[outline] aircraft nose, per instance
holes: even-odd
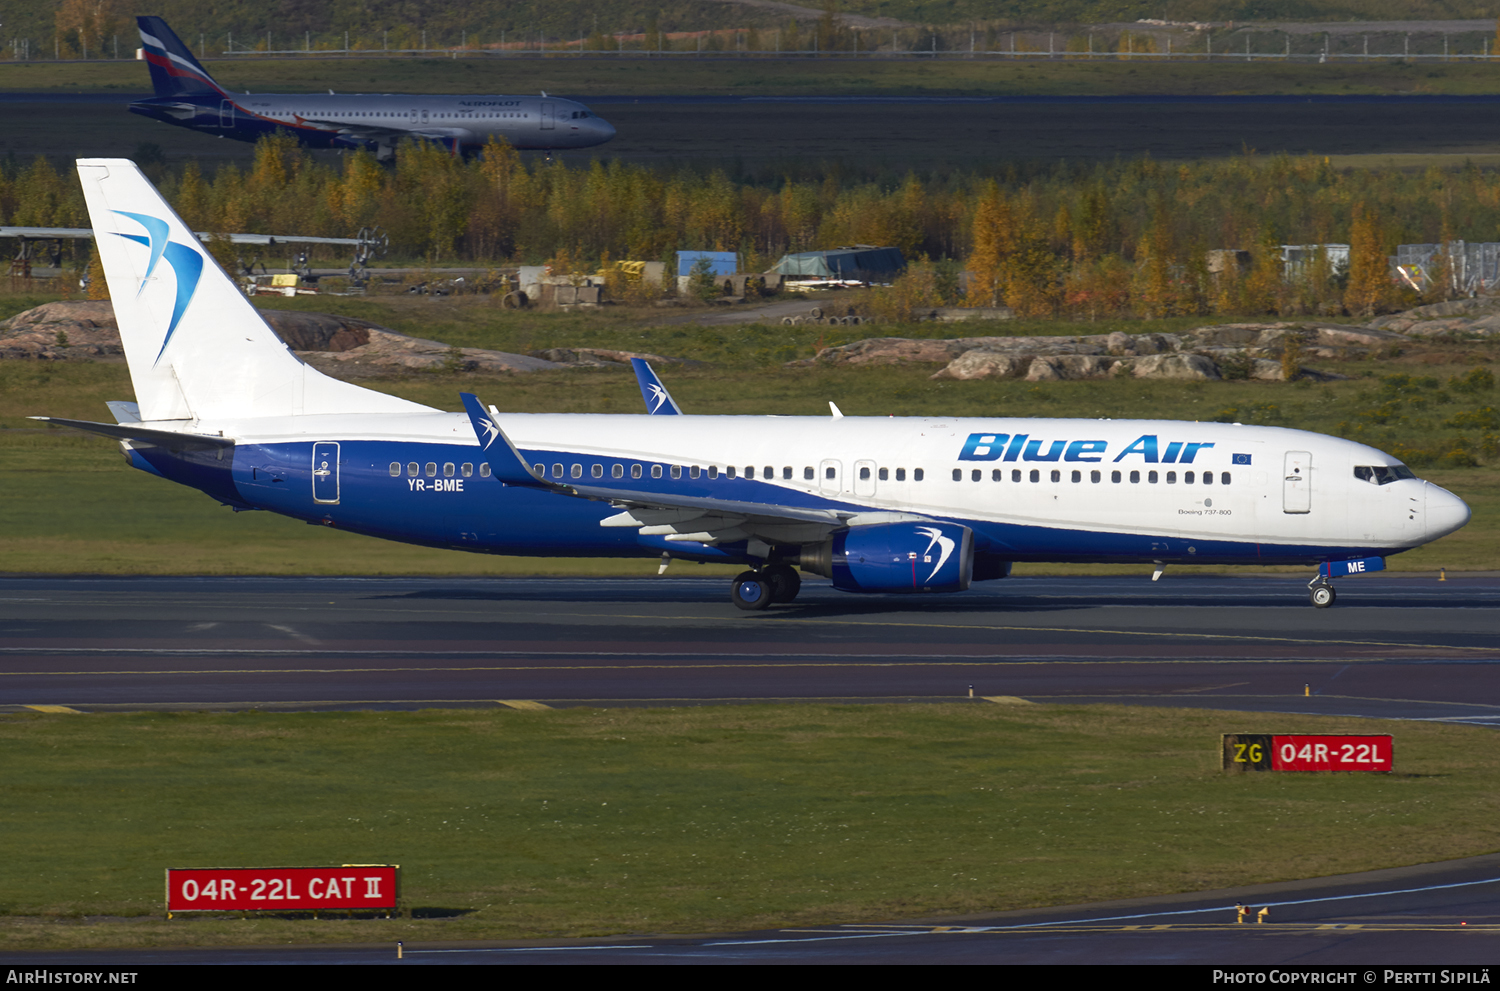
[[[1427,540],[1434,540],[1460,529],[1469,522],[1472,513],[1470,508],[1461,498],[1446,490],[1429,482],[1426,485],[1425,535]]]
[[[614,126],[601,118],[594,117],[593,121],[594,129],[597,139],[601,142],[610,141],[616,134],[616,130]]]

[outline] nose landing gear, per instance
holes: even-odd
[[[1327,608],[1333,605],[1336,600],[1336,592],[1333,585],[1324,576],[1320,575],[1309,583],[1309,601],[1316,608]]]

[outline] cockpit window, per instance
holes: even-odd
[[[1354,474],[1356,478],[1378,485],[1384,485],[1402,479],[1415,479],[1415,474],[1403,464],[1379,466],[1354,466]]]

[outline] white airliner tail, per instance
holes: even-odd
[[[143,421],[282,416],[305,414],[428,411],[427,407],[332,379],[301,362],[273,332],[238,287],[135,166],[124,159],[80,159],[77,166]]]

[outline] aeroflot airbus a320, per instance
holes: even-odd
[[[593,147],[612,139],[616,129],[580,103],[556,98],[494,95],[418,96],[395,94],[233,94],[220,87],[160,17],[140,16],[137,20],[155,96],[129,104],[131,112],[217,136],[252,142],[281,129],[295,135],[301,143],[318,148],[373,148],[380,159],[390,159],[399,140],[408,137],[440,142],[457,152],[478,149],[494,136],[519,149],[557,150]]]
[[[133,466],[200,490],[237,510],[259,509],[386,539],[486,553],[551,556],[667,557],[744,564],[730,589],[735,605],[752,610],[796,597],[801,568],[851,592],[954,592],[1007,574],[1014,561],[1317,565],[1310,596],[1316,607],[1334,602],[1333,577],[1382,569],[1384,557],[1457,531],[1471,516],[1464,502],[1377,450],[1346,440],[1281,428],[1154,420],[880,418],[684,415],[643,364],[639,370],[651,415],[505,415],[465,394],[466,413],[445,412],[326,377],[293,356],[129,160],[80,160],[78,167],[130,369],[137,403],[112,403],[118,424],[51,420],[118,438]]]

